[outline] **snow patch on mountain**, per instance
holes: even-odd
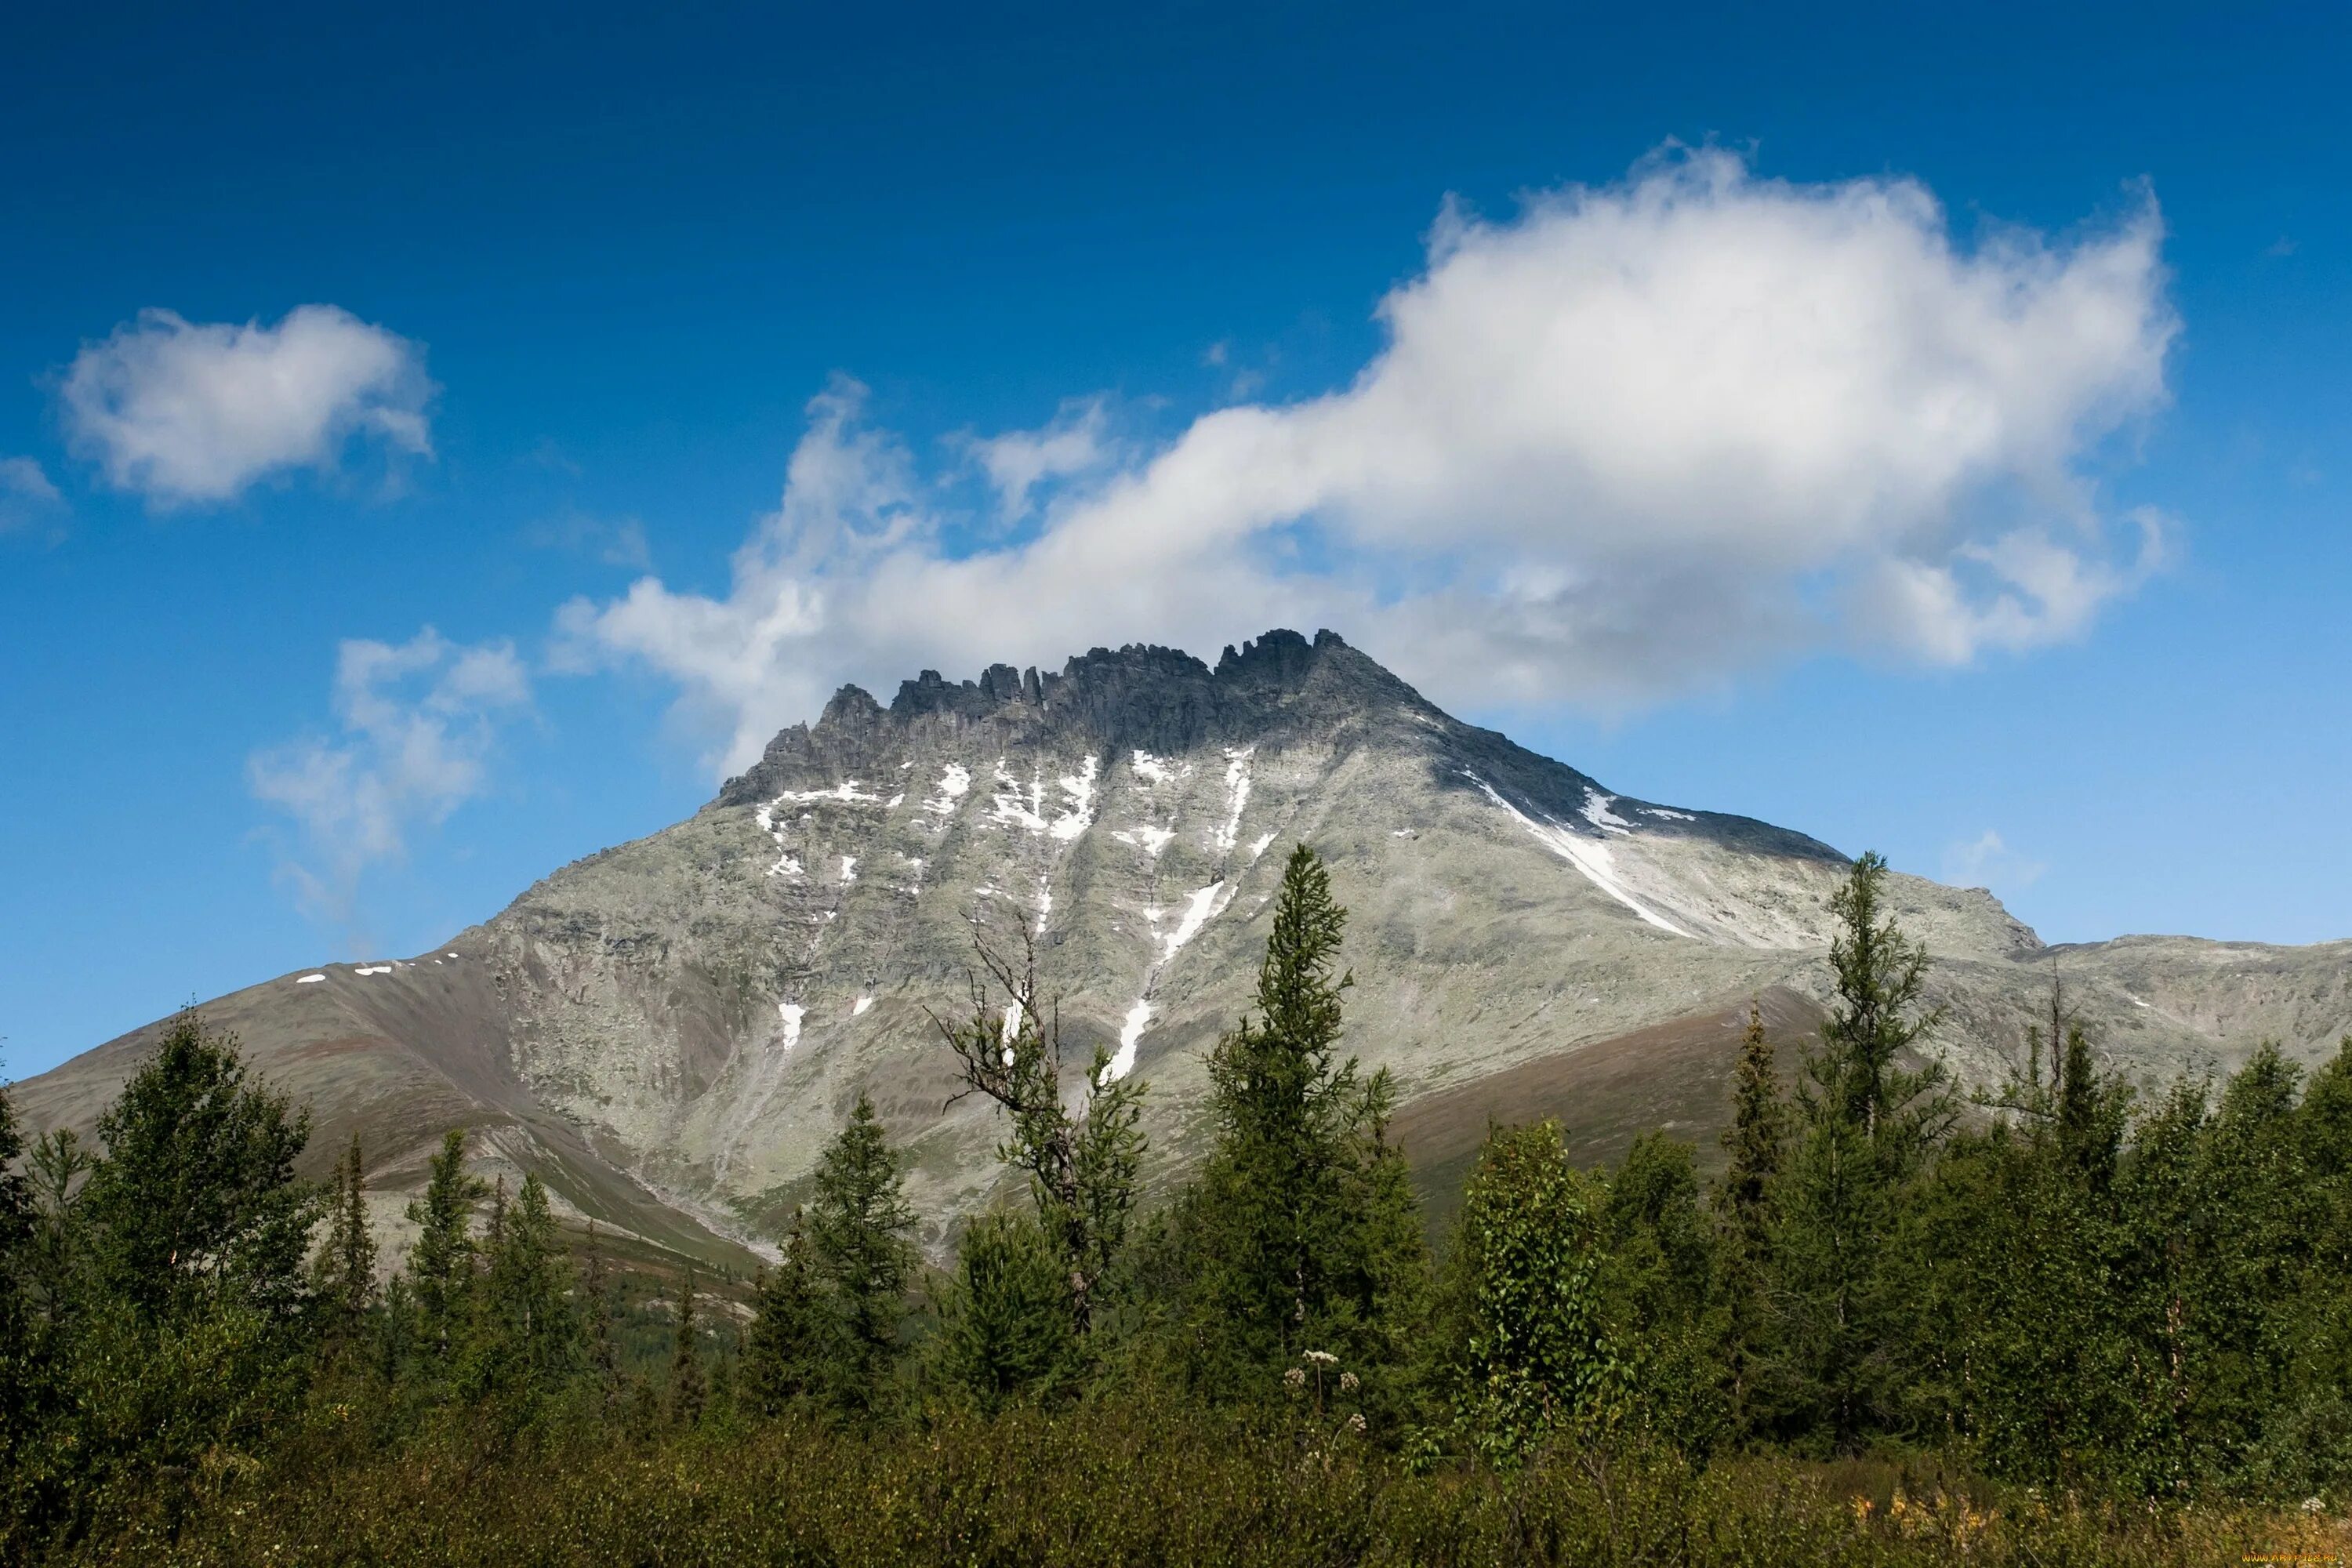
[[[1646,922],[1677,936],[1689,938],[1693,935],[1649,908],[1620,883],[1610,850],[1602,844],[1585,839],[1554,820],[1538,822],[1515,805],[1477,775],[1464,770],[1462,773],[1546,847],[1572,865],[1593,884]]]

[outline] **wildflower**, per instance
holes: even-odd
[[[1335,1364],[1338,1359],[1336,1355],[1328,1352],[1310,1350],[1303,1352],[1303,1358],[1309,1363],[1326,1366]]]
[[[1346,1425],[1349,1430],[1354,1435],[1360,1436],[1364,1434],[1367,1428],[1365,1417],[1360,1413],[1350,1415]]]
[[[1352,1393],[1360,1387],[1360,1380],[1355,1373],[1348,1372],[1341,1374],[1339,1381],[1339,1386],[1342,1392]]]
[[[2325,1510],[2324,1500],[2316,1496],[2305,1499],[2301,1505],[2302,1511],[2308,1515],[2318,1515]]]
[[[1302,1368],[1293,1367],[1286,1370],[1284,1374],[1284,1382],[1295,1391],[1303,1387],[1307,1375]]]
[[[1851,1500],[1852,1510],[1858,1524],[1866,1524],[1873,1510],[1874,1505],[1868,1498],[1857,1495]]]

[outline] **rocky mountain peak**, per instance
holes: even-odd
[[[1003,745],[1066,745],[1112,755],[1130,749],[1173,755],[1211,744],[1252,744],[1300,732],[1328,731],[1377,711],[1417,713],[1424,724],[1451,723],[1411,687],[1328,628],[1309,638],[1294,630],[1276,628],[1223,651],[1213,668],[1184,650],[1148,643],[1096,648],[1068,658],[1059,672],[992,664],[974,679],[952,682],[932,668],[902,682],[887,709],[864,689],[846,684],[835,693],[814,725],[793,725],[778,733],[754,767],[725,784],[715,805],[742,805],[823,777],[897,767],[909,749],[993,730]]]

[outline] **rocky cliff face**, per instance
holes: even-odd
[[[375,1128],[396,1186],[442,1125],[478,1121],[516,1163],[541,1167],[578,1211],[688,1250],[758,1235],[793,1198],[856,1094],[869,1092],[915,1156],[914,1197],[939,1234],[994,1190],[993,1123],[955,1089],[930,1014],[961,1008],[975,925],[1001,943],[1032,940],[1071,1056],[1150,1080],[1149,1125],[1163,1175],[1198,1149],[1206,1047],[1245,1005],[1284,854],[1301,840],[1323,854],[1350,912],[1351,1048],[1400,1080],[1409,1149],[1432,1170],[1448,1169],[1488,1115],[1559,1114],[1597,1151],[1645,1124],[1707,1134],[1719,1119],[1737,1017],[1756,996],[1789,1038],[1808,1029],[1826,992],[1827,900],[1846,862],[1824,843],[1751,820],[1620,797],[1579,772],[1452,719],[1335,636],[1276,632],[1207,664],[1171,648],[1097,649],[1047,675],[1000,666],[961,684],[924,671],[888,703],[845,687],[815,724],[789,729],[694,818],[565,868],[436,953],[393,966],[337,966],[256,986],[215,1005],[270,1068],[313,1091],[326,1124]],[[1897,879],[1898,916],[1930,944],[1948,1021],[1936,1045],[1970,1079],[1995,1077],[2045,1001],[2053,965],[2103,1048],[2131,1070],[2161,1077],[2202,1058],[2225,1066],[2270,1035],[2311,1056],[2352,1025],[2352,946],[2282,950],[2153,938],[2052,951],[1984,893]],[[143,1030],[21,1088],[35,1123],[87,1115],[136,1058]]]

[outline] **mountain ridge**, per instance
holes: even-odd
[[[1088,650],[1053,673],[998,665],[959,683],[922,670],[885,704],[849,685],[680,823],[567,864],[431,953],[278,977],[205,1005],[246,1038],[257,1066],[318,1107],[325,1158],[355,1129],[375,1148],[386,1220],[444,1127],[475,1126],[492,1158],[543,1173],[570,1214],[697,1257],[736,1259],[772,1232],[851,1100],[869,1093],[905,1147],[932,1245],[999,1191],[992,1121],[956,1088],[929,1015],[961,1005],[974,922],[1005,942],[1032,940],[1075,1058],[1099,1047],[1149,1080],[1154,1179],[1168,1180],[1200,1146],[1207,1047],[1244,1007],[1284,842],[1314,843],[1350,910],[1350,1048],[1395,1074],[1433,1172],[1452,1162],[1460,1127],[1544,1105],[1585,1117],[1585,1149],[1602,1152],[1659,1106],[1704,1146],[1723,1107],[1734,1016],[1759,996],[1792,1046],[1827,997],[1828,899],[1849,862],[1824,841],[1751,818],[1617,795],[1580,771],[1451,717],[1338,636],[1276,630],[1206,661],[1155,644]],[[2264,1031],[2310,1057],[2352,1025],[2352,944],[2298,950],[2160,937],[2050,948],[1988,893],[1893,878],[1895,911],[1937,956],[1929,984],[1948,1016],[1936,1046],[1968,1082],[1993,1081],[2045,1003],[2052,963],[2113,1062],[2144,1079],[2241,1057]],[[148,1026],[18,1087],[31,1125],[86,1125],[160,1026]]]

